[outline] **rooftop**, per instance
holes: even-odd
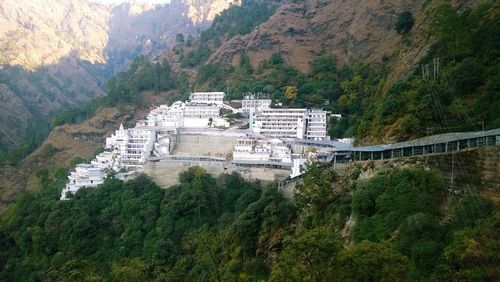
[[[83,163],[79,163],[81,164],[77,164],[76,167],[85,168],[91,168],[95,167],[91,164]]]

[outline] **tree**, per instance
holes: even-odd
[[[191,47],[193,42],[194,38],[191,34],[189,34],[187,39],[186,44],[187,47]]]
[[[302,230],[293,236],[286,237],[284,240],[284,249],[280,256],[280,264],[271,272],[271,281],[330,281],[335,277],[334,268],[335,259],[340,249],[340,244],[335,236],[335,232],[328,226],[324,226],[309,230]]]
[[[140,259],[136,258],[127,259],[118,263],[113,263],[111,267],[112,268],[111,275],[116,281],[146,281],[146,267],[144,263]]]
[[[175,41],[176,39],[176,43],[184,43],[185,39],[184,41],[184,35],[182,33],[178,33],[176,36]]]
[[[403,35],[408,33],[412,28],[414,24],[414,19],[413,14],[409,11],[404,11],[404,12],[400,14],[396,23],[395,26],[397,33]]]
[[[298,90],[297,86],[286,86],[285,93],[286,98],[291,101],[295,101],[298,95]]]
[[[48,281],[99,281],[104,279],[99,275],[98,270],[96,266],[93,262],[88,260],[75,259],[67,262],[59,269],[49,271],[46,275],[45,279]]]
[[[368,241],[364,241],[341,252],[338,259],[338,265],[337,277],[339,281],[406,281],[409,268],[408,258],[393,249],[386,243],[373,243]]]

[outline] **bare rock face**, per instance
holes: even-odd
[[[204,1],[196,0],[183,0],[187,8],[187,16],[194,25],[205,24],[210,22],[219,14],[226,9],[231,5],[239,5],[241,1],[239,0],[202,0]]]
[[[320,54],[332,54],[336,56],[340,63],[345,63],[352,57],[370,62],[380,61],[384,56],[389,56],[393,54],[401,37],[394,31],[394,25],[399,14],[405,10],[409,10],[418,15],[423,7],[423,0],[410,1],[406,0],[376,0],[372,1],[354,0],[306,0],[282,5],[268,21],[258,26],[252,33],[232,38],[213,54],[210,61],[217,62],[236,62],[235,57],[243,51],[247,51],[252,63],[256,64],[276,52],[282,53],[288,63],[303,71],[308,71],[311,62]]]

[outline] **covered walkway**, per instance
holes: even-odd
[[[442,153],[449,153],[471,148],[500,145],[500,128],[488,131],[461,133],[449,133],[425,137],[405,142],[400,142],[392,144],[368,146],[364,147],[355,147],[349,150],[342,151],[337,152],[337,155],[342,155],[355,161],[388,159],[400,157],[408,157]]]

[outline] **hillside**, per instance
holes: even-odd
[[[118,107],[101,107],[90,119],[78,124],[68,124],[54,128],[47,138],[40,146],[37,150],[21,161],[12,165],[0,165],[0,211],[2,211],[19,195],[27,191],[39,189],[40,185],[36,177],[38,171],[45,167],[61,167],[66,168],[74,166],[74,161],[91,160],[97,151],[102,149],[106,137],[109,137],[119,126],[122,123],[129,126],[139,119],[144,118],[148,111],[148,106],[141,107],[126,105]],[[166,103],[167,92],[155,95],[151,93],[143,93],[144,104],[147,105]]]
[[[498,4],[494,1],[383,1],[328,1],[322,2],[310,1],[296,2],[250,1],[225,13],[191,45],[181,44],[165,54],[177,70],[191,76],[195,89],[229,90],[231,99],[238,99],[246,92],[264,92],[286,105],[298,107],[323,107],[347,117],[339,123],[332,121],[331,137],[351,136],[366,144],[394,142],[438,132],[478,130],[483,123],[487,129],[499,127],[499,110],[497,84],[498,57],[494,50],[498,49]],[[298,98],[289,101],[283,94],[285,89],[290,86],[298,88]],[[259,11],[260,17],[246,18],[250,11]],[[400,21],[408,26],[403,31],[396,28]]]
[[[0,223],[0,279],[5,280],[48,280],[73,281],[77,280],[166,281],[206,280],[225,281],[245,280],[250,281],[410,281],[434,280],[495,281],[500,275],[495,263],[498,259],[498,205],[480,195],[490,186],[482,186],[482,178],[476,178],[460,168],[455,176],[461,179],[454,187],[445,173],[435,169],[435,164],[451,164],[439,156],[422,159],[357,163],[349,166],[345,175],[338,175],[330,166],[312,167],[299,185],[293,200],[284,200],[275,186],[263,187],[257,182],[247,182],[237,174],[226,174],[215,179],[200,168],[192,168],[180,175],[180,184],[163,191],[145,176],[126,182],[110,179],[98,188],[83,189],[68,201],[59,201],[59,192],[65,177],[55,169],[47,169],[37,175],[43,187],[39,192],[26,194],[2,216]],[[490,156],[498,154],[497,149],[480,152]],[[459,155],[455,158],[467,162],[467,156]]]
[[[436,13],[440,4],[398,6],[386,5],[392,9],[384,12],[390,14],[398,9],[408,7],[415,10],[415,24],[408,34],[400,35],[394,30],[393,16],[387,16],[384,29],[372,32],[380,37],[386,36],[399,43],[392,45],[394,54],[378,62],[384,48],[376,45],[377,40],[386,44],[384,39],[373,36],[367,41],[355,41],[364,48],[329,47],[330,53],[318,53],[299,64],[306,65],[306,60],[310,72],[303,72],[297,69],[299,59],[295,60],[286,52],[273,53],[269,58],[262,56],[262,60],[252,55],[253,49],[249,47],[244,53],[232,52],[239,58],[234,57],[229,65],[215,61],[217,54],[238,40],[252,37],[261,50],[267,45],[253,36],[269,25],[278,26],[278,22],[284,26],[300,19],[308,26],[321,20],[315,19],[312,7],[321,7],[308,4],[251,1],[231,8],[215,18],[213,25],[201,34],[200,38],[178,43],[158,60],[169,59],[174,73],[171,80],[164,80],[151,89],[151,75],[134,75],[140,70],[151,70],[156,69],[151,65],[139,68],[134,64],[122,81],[130,80],[127,93],[120,92],[114,80],[110,81],[107,100],[94,101],[94,108],[104,104],[115,108],[120,103],[145,105],[137,95],[141,90],[174,91],[168,101],[185,98],[187,93],[193,89],[229,91],[229,99],[236,99],[246,92],[267,92],[277,101],[296,107],[314,107],[320,105],[333,112],[340,112],[345,118],[339,122],[332,119],[329,131],[331,137],[356,136],[359,143],[391,142],[424,135],[431,131],[435,133],[457,130],[476,130],[481,119],[489,129],[498,126],[498,91],[495,92],[495,60],[489,60],[496,45],[494,24],[498,22],[498,5],[481,10],[473,1],[461,2],[450,8],[439,8],[449,14],[445,16]],[[442,44],[444,38],[433,31],[436,17],[458,17],[457,7],[463,10],[462,17],[468,18],[470,13],[467,7],[472,6],[475,10],[471,15],[482,13],[480,20],[460,20],[471,25],[466,37],[470,40],[480,40],[488,33],[491,43],[481,50],[470,49],[465,57],[454,55],[455,51]],[[459,85],[463,75],[451,76],[459,70],[456,61],[482,60],[489,71],[475,83],[475,76],[469,80],[474,86],[474,92],[458,94],[450,93],[449,85]],[[431,56],[444,57],[455,56],[455,62],[442,59],[441,69],[446,76],[433,79],[431,91],[428,84],[422,83],[417,63],[432,64]],[[34,171],[30,170],[24,180],[8,181],[4,190],[6,194],[17,194],[18,190],[32,190],[34,185],[25,185]],[[57,120],[55,125],[80,121],[92,115],[91,111],[67,115]],[[289,100],[282,94],[287,86],[298,86],[298,97],[294,100]],[[338,55],[343,49],[359,52],[360,59],[351,59]],[[315,43],[289,43],[300,49],[305,46],[318,47]],[[442,95],[434,96],[435,87],[449,87]],[[463,26],[446,26],[447,32],[458,32]],[[22,113],[31,111],[26,107],[16,118],[28,123],[29,119],[22,117]],[[22,105],[23,101],[16,100],[11,90],[9,102]],[[1,111],[7,120],[17,120],[7,111]],[[19,130],[15,122],[8,122],[13,130]],[[364,10],[372,6],[367,6],[357,11],[374,16]],[[342,18],[330,18],[337,23],[344,22]],[[3,202],[10,202],[13,197],[4,197]],[[315,35],[326,36],[326,30]],[[312,16],[299,16],[304,11]],[[338,2],[326,2],[326,7]],[[363,57],[372,63],[361,62]],[[328,41],[316,39],[324,45]],[[37,105],[42,109],[50,109],[46,106]],[[8,185],[14,185],[15,189],[8,189]],[[303,37],[298,36],[292,37],[298,40]],[[467,106],[470,112],[462,110]],[[294,11],[296,17],[289,16]],[[168,65],[166,72],[172,71]],[[9,91],[4,86],[1,91]],[[6,104],[6,109],[13,109]],[[87,134],[85,129],[80,134]],[[481,113],[474,116],[470,113]]]
[[[139,55],[155,56],[160,50],[164,50],[174,43],[177,34],[195,35],[208,26],[215,15],[230,5],[234,1],[224,0],[190,1],[186,0],[174,0],[168,5],[124,4],[111,6],[99,5],[86,0],[56,1],[30,1],[26,0],[16,1],[9,0],[0,2],[0,98],[3,102],[0,114],[0,155],[3,150],[9,150],[40,133],[47,134],[51,116],[65,109],[82,106],[90,102],[93,98],[104,95],[106,81],[113,73],[126,69],[135,57]]]
[[[323,1],[309,0],[282,5],[270,19],[248,34],[235,37],[226,42],[212,54],[209,61],[220,63],[236,63],[240,54],[245,51],[248,55],[255,68],[261,60],[269,58],[274,52],[282,54],[286,62],[301,71],[306,72],[310,70],[311,63],[322,54],[332,54],[337,58],[339,64],[345,64],[352,58],[369,62],[380,62],[383,57],[390,57],[394,55],[400,38],[393,30],[398,14],[407,10],[412,11],[416,15],[420,15],[423,11],[423,1]]]
[[[239,25],[247,23],[234,18],[229,14],[217,24],[217,20],[212,31],[205,32],[218,40],[208,39],[208,45],[212,50],[208,62],[215,63],[237,65],[241,54],[246,53],[254,67],[274,53],[280,53],[284,58],[286,63],[303,72],[309,71],[312,62],[320,56],[326,54],[330,54],[336,57],[340,65],[346,64],[354,58],[359,61],[365,61],[371,63],[380,63],[383,58],[397,57],[399,51],[408,52],[407,57],[418,56],[412,59],[409,69],[424,55],[431,42],[427,36],[423,36],[419,34],[427,29],[431,9],[438,4],[424,5],[424,1],[323,1],[310,0],[306,1],[249,1],[269,6],[274,4],[277,9],[270,17],[245,34],[222,33],[227,25]],[[418,48],[404,48],[401,44],[401,37],[393,30],[399,14],[403,11],[411,11],[414,15],[416,20],[415,27],[419,29],[410,37],[418,42],[413,43]],[[473,5],[471,0],[467,5]]]

